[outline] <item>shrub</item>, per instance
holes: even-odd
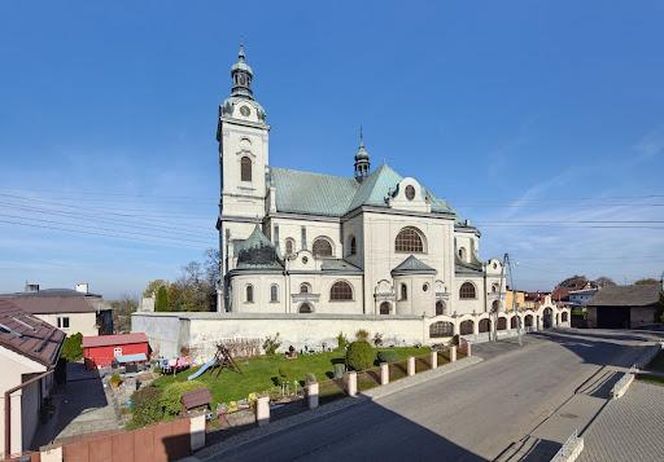
[[[398,355],[396,351],[390,350],[384,350],[386,351],[382,351],[378,352],[377,357],[378,361],[382,363],[383,362],[389,363],[398,361]]]
[[[76,361],[81,359],[83,355],[82,345],[82,341],[83,335],[79,332],[66,338],[63,344],[61,356],[65,358],[68,361]]]
[[[346,354],[346,365],[354,370],[358,371],[370,368],[373,364],[376,357],[374,348],[367,341],[357,341],[351,343],[348,347]]]
[[[123,380],[122,379],[120,375],[116,372],[110,377],[109,381],[112,387],[116,388],[117,387],[121,384]]]
[[[178,416],[182,409],[181,399],[183,394],[192,391],[200,389],[205,387],[204,383],[194,380],[190,381],[184,382],[175,382],[170,384],[163,388],[159,401],[160,405],[163,410],[164,416]]]
[[[359,329],[356,333],[356,340],[359,341],[368,341],[369,337],[369,333],[367,330],[363,329]]]
[[[132,428],[142,427],[160,421],[163,417],[163,411],[160,403],[161,391],[157,388],[153,386],[147,386],[137,391],[132,394],[133,412],[132,418],[129,426]]]
[[[337,336],[337,341],[338,345],[337,346],[337,350],[342,351],[344,351],[347,347],[348,343],[348,339],[347,338],[343,332],[339,332]]]
[[[277,350],[281,346],[281,342],[279,339],[279,333],[275,333],[277,334],[273,337],[267,336],[264,341],[262,346],[264,351],[266,355],[271,356],[275,355]]]

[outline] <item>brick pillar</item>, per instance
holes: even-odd
[[[385,385],[389,383],[389,367],[388,363],[384,362],[380,364],[380,377],[381,385]]]
[[[318,382],[314,382],[307,385],[307,391],[308,409],[316,409],[319,405],[319,386]]]
[[[457,346],[450,346],[449,352],[450,356],[450,362],[454,362],[457,361]]]
[[[438,366],[438,352],[434,350],[434,351],[431,352],[431,367],[432,369],[436,369]]]
[[[415,358],[411,356],[412,357],[408,357],[407,362],[407,376],[411,376],[415,375],[416,371],[415,366]]]
[[[270,419],[269,397],[258,397],[256,404],[256,420],[259,426],[261,426],[269,423]]]
[[[357,395],[357,373],[354,371],[349,371],[346,376],[346,391],[349,396],[354,397]]]

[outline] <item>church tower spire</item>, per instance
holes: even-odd
[[[253,99],[253,93],[251,87],[253,76],[253,72],[250,66],[247,64],[245,52],[243,44],[241,44],[239,49],[237,62],[231,67],[231,75],[233,84],[231,92],[231,96],[248,98],[249,99]]]
[[[360,127],[360,133],[359,146],[357,151],[355,155],[355,161],[354,165],[355,169],[355,177],[357,181],[361,182],[369,175],[370,171],[370,161],[369,154],[364,145],[362,127]]]

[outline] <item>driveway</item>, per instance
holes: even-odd
[[[593,416],[594,403],[573,401],[578,392],[592,396],[606,390],[607,371],[628,367],[646,348],[640,336],[608,331],[582,331],[571,329],[564,331],[525,336],[524,347],[519,347],[514,341],[474,346],[474,354],[487,358],[484,362],[454,374],[447,375],[374,401],[352,407],[331,416],[270,436],[208,460],[396,460],[516,460],[516,449],[533,434],[550,435],[551,440],[539,440],[539,451],[531,451],[528,460],[544,460],[557,450],[564,438],[576,428],[583,428]]]

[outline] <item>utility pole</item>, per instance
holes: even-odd
[[[505,253],[503,260],[503,271],[507,271],[508,274],[505,278],[506,282],[509,277],[509,283],[513,294],[512,297],[512,306],[511,308],[513,313],[516,314],[516,295],[513,280],[513,270],[510,258],[508,253]],[[522,333],[521,319],[517,314],[517,330],[518,342],[520,346],[523,346]]]

